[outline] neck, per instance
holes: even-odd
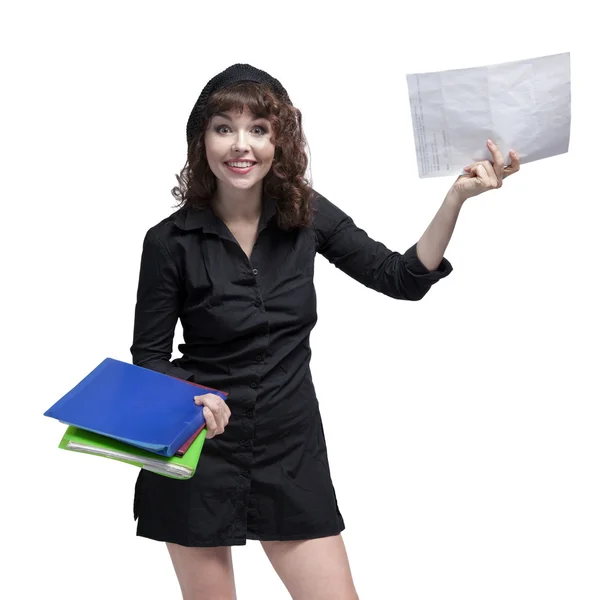
[[[236,190],[224,192],[220,190],[216,192],[211,203],[213,210],[217,216],[226,222],[237,222],[241,221],[250,222],[255,222],[259,220],[262,208],[262,185],[256,190]]]

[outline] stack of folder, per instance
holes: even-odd
[[[107,358],[43,414],[68,426],[59,444],[59,448],[108,458],[131,464],[156,473],[177,479],[189,479],[195,472],[206,436],[203,407],[195,404],[194,396],[212,393],[226,400],[227,393],[114,359]]]

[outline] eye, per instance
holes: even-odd
[[[258,130],[259,135],[264,135],[268,133],[268,131],[265,127],[256,125],[251,129],[254,130]],[[220,124],[222,125],[218,125],[214,128],[215,132],[220,133],[218,134],[223,133],[222,129],[230,130],[229,126],[224,124]]]

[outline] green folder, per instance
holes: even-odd
[[[59,444],[59,448],[104,457],[134,465],[152,472],[176,479],[189,479],[194,475],[206,436],[206,428],[204,428],[192,443],[183,456],[166,457],[134,447],[130,445],[96,433],[74,427],[69,425]]]

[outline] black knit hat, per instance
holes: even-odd
[[[210,95],[219,90],[229,85],[242,81],[251,81],[268,85],[273,92],[281,96],[287,103],[291,104],[288,94],[279,81],[271,76],[267,73],[248,64],[240,64],[238,63],[231,66],[214,77],[209,81],[201,93],[193,108],[188,120],[186,129],[188,146],[192,140],[200,132],[200,121]]]

